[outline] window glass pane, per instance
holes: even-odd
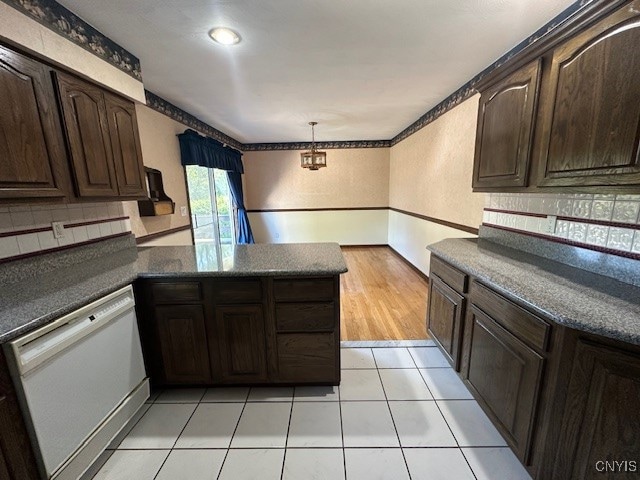
[[[194,236],[196,243],[215,241],[215,234],[213,222],[214,216],[211,194],[208,169],[196,166],[186,166],[190,206]]]
[[[229,189],[227,176],[226,172],[222,170],[214,169],[215,186],[216,196],[216,201],[220,239],[220,244],[234,244],[234,239],[233,208]]]

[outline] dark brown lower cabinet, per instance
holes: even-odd
[[[38,479],[39,477],[32,449],[17,400],[4,357],[0,347],[0,480],[25,480]]]
[[[470,348],[465,378],[479,402],[485,407],[494,422],[522,462],[527,463],[541,382],[544,359],[538,354],[502,327],[493,319],[472,304],[467,319],[469,323],[465,334],[469,336]]]
[[[139,279],[134,286],[138,308],[138,320],[147,371],[154,386],[238,384],[312,384],[337,385],[340,381],[340,331],[339,276],[282,278],[254,277],[220,278],[186,277],[179,279]]]
[[[572,367],[559,442],[554,468],[553,478],[572,479],[640,479],[640,353],[625,352],[618,349],[584,340],[578,340]]]
[[[202,305],[172,305],[155,307],[155,321],[156,321],[161,354],[164,367],[164,378],[167,383],[176,384],[191,384],[211,381],[211,375],[203,309]]]
[[[432,273],[429,284],[429,297],[427,329],[431,337],[439,343],[447,359],[455,369],[459,370],[459,357],[462,335],[462,326],[464,315],[464,308],[465,302],[464,297],[455,291]]]
[[[223,383],[235,383],[266,382],[267,378],[266,348],[265,341],[265,328],[261,305],[232,305],[230,306],[218,306],[215,310],[221,368],[221,379]]]

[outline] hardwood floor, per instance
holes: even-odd
[[[341,340],[403,340],[428,338],[425,325],[428,289],[428,283],[400,258],[388,247],[342,247],[349,271],[341,277]]]

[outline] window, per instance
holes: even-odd
[[[196,244],[203,243],[211,243],[215,245],[217,254],[219,259],[231,256],[236,237],[235,233],[234,210],[228,183],[226,170],[213,169],[197,166],[186,166],[187,180],[192,218],[192,227]]]

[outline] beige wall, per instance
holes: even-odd
[[[472,177],[479,93],[459,105],[390,149],[390,173],[389,202],[391,207],[462,225],[477,228],[481,223],[484,204],[484,194],[472,192]],[[418,268],[428,275],[430,262],[430,256],[426,246],[447,238],[473,236],[467,232],[397,212],[391,211],[389,215],[388,243]]]
[[[176,135],[183,132],[187,127],[176,121],[143,105],[136,104],[136,109],[144,166],[159,169],[162,173],[165,192],[176,204],[175,214],[171,215],[152,217],[140,217],[137,202],[124,202],[124,212],[130,217],[132,232],[138,237],[190,224],[184,171],[180,161],[179,141]],[[187,206],[187,216],[181,216],[181,210],[183,206]]]
[[[481,222],[484,203],[484,194],[472,192],[472,176],[478,103],[480,95],[476,94],[403,141],[390,148],[390,185],[389,190],[390,206],[412,212],[472,227],[478,227]]]
[[[8,42],[25,48],[36,54],[106,86],[128,97],[141,102],[145,102],[144,85],[139,81],[81,47],[51,30],[6,4],[0,2],[0,37]]]
[[[365,207],[388,207],[389,177],[389,148],[379,148],[377,149],[335,149],[327,150],[327,167],[313,172],[300,167],[300,151],[281,151],[245,152],[243,158],[245,169],[244,181],[245,185],[245,204],[248,209],[324,208]]]

